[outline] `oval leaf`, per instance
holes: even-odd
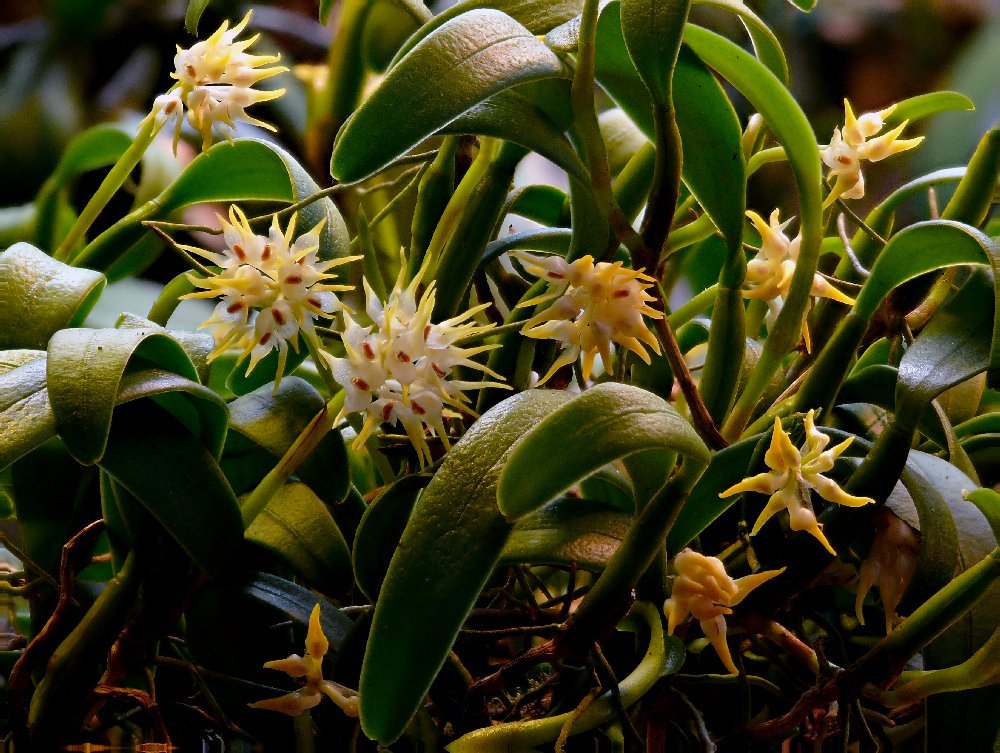
[[[676,452],[707,463],[711,455],[692,427],[663,399],[642,389],[618,383],[604,383],[587,390],[553,413],[529,432],[517,443],[501,475],[498,490],[498,506],[508,519],[514,520],[536,509],[591,473],[615,460],[637,452],[659,449],[666,453]]]

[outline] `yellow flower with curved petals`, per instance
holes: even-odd
[[[809,410],[804,421],[807,442],[800,448],[796,449],[776,416],[771,443],[764,457],[765,463],[771,470],[745,479],[719,494],[723,498],[749,491],[770,495],[767,505],[758,517],[751,531],[754,536],[768,520],[782,510],[788,509],[790,528],[794,531],[805,531],[813,535],[832,555],[836,553],[821,530],[811,503],[810,490],[815,490],[824,500],[846,506],[857,507],[875,503],[872,498],[854,496],[847,493],[834,481],[822,475],[832,469],[836,459],[854,442],[852,437],[827,450],[830,438],[815,428],[814,410]]]
[[[668,632],[672,634],[678,625],[686,619],[689,614],[700,621],[700,626],[727,669],[733,674],[738,674],[726,640],[727,628],[725,616],[733,613],[732,607],[740,603],[752,590],[784,572],[785,568],[759,572],[733,580],[727,573],[724,566],[719,558],[706,556],[687,548],[676,555],[674,562],[675,575],[671,596],[664,603],[664,611],[668,621]]]

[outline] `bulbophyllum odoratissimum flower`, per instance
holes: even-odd
[[[329,642],[323,631],[320,619],[321,613],[320,605],[316,604],[311,614],[305,644],[305,656],[293,654],[285,659],[266,662],[263,667],[283,672],[293,678],[302,678],[306,684],[297,690],[279,697],[266,699],[248,705],[253,708],[275,711],[296,717],[319,704],[323,696],[327,697],[347,715],[355,718],[359,716],[359,698],[357,692],[338,683],[323,679],[322,662],[329,648]]]
[[[770,446],[764,457],[765,463],[772,470],[745,479],[725,490],[718,496],[725,498],[738,493],[751,491],[770,495],[767,504],[758,517],[751,531],[754,536],[768,520],[780,511],[787,509],[789,513],[789,527],[794,531],[806,531],[813,536],[832,554],[837,554],[824,535],[818,522],[811,501],[811,490],[815,490],[824,500],[846,506],[857,507],[875,503],[872,498],[854,496],[847,493],[834,481],[822,475],[833,468],[836,460],[853,442],[853,436],[827,450],[830,438],[815,427],[813,410],[809,410],[804,421],[806,443],[797,449],[783,428],[780,419],[776,417]]]
[[[494,325],[481,325],[471,320],[487,306],[477,306],[457,316],[438,323],[431,322],[436,296],[433,282],[417,297],[426,266],[406,285],[405,264],[386,302],[381,301],[365,279],[366,312],[373,324],[364,327],[345,313],[345,328],[342,334],[346,357],[335,357],[324,352],[334,378],[344,389],[344,405],[338,420],[349,413],[364,411],[364,424],[354,443],[360,447],[380,424],[401,425],[415,448],[421,465],[433,461],[425,432],[436,435],[446,448],[450,446],[443,418],[459,415],[458,411],[469,411],[469,399],[464,391],[494,387],[508,388],[499,382],[467,381],[451,378],[453,369],[464,366],[500,380],[499,375],[473,360],[474,356],[492,349],[497,345],[459,346],[461,340],[484,333]]]
[[[231,206],[228,221],[219,216],[226,245],[222,251],[212,251],[190,246],[182,248],[207,260],[218,268],[218,273],[207,277],[190,276],[191,282],[201,289],[182,298],[221,298],[212,315],[202,326],[211,330],[217,344],[209,356],[210,362],[227,350],[237,349],[240,361],[249,356],[248,374],[272,349],[278,352],[277,384],[284,373],[289,344],[297,350],[299,336],[316,339],[314,321],[321,317],[329,317],[344,308],[335,293],[351,290],[353,286],[335,283],[331,269],[361,257],[347,257],[320,261],[318,255],[322,222],[295,239],[296,217],[292,217],[283,233],[275,215],[267,235],[256,235],[240,208]]]
[[[784,572],[784,568],[755,573],[736,579],[730,578],[721,560],[715,557],[705,556],[687,547],[675,556],[674,563],[675,576],[670,597],[664,602],[664,611],[668,621],[668,631],[671,635],[689,614],[699,621],[701,628],[729,672],[738,674],[726,640],[727,628],[725,616],[733,613],[732,607],[737,605],[754,589]]]
[[[596,356],[600,354],[605,368],[611,374],[613,342],[633,352],[647,364],[651,362],[646,346],[659,355],[660,349],[658,341],[648,328],[643,317],[661,319],[665,315],[647,304],[655,298],[647,292],[656,280],[641,271],[625,268],[621,262],[594,262],[593,257],[588,255],[570,262],[559,256],[540,256],[522,252],[512,252],[512,256],[522,262],[529,273],[547,282],[550,288],[543,294],[519,305],[532,306],[551,301],[550,305],[527,320],[520,331],[523,336],[540,339],[552,339],[561,343],[561,353],[539,383],[544,383],[561,367],[573,363],[583,354],[582,371],[584,379],[590,378]]]
[[[797,236],[791,241],[784,232],[794,218],[780,222],[779,209],[774,209],[767,222],[755,211],[746,211],[748,216],[761,237],[761,248],[754,258],[748,261],[745,286],[743,292],[745,298],[764,300],[769,306],[768,327],[773,324],[788,294],[798,258],[801,236]],[[829,283],[821,274],[815,273],[810,295],[828,298],[847,305],[853,305],[854,300]],[[803,319],[802,330],[807,349],[812,349],[808,330]]]
[[[852,199],[863,198],[865,191],[864,178],[861,172],[861,161],[866,160],[875,162],[917,146],[924,138],[898,139],[908,123],[908,120],[884,134],[878,135],[885,125],[884,121],[895,109],[895,105],[876,112],[866,113],[856,118],[849,102],[845,99],[845,123],[842,129],[836,127],[829,144],[821,150],[822,160],[829,169],[828,178],[834,181],[830,193],[824,203],[824,208],[832,204],[837,198]]]
[[[213,127],[218,126],[226,130],[230,140],[237,121],[242,121],[274,131],[274,127],[247,114],[246,107],[280,97],[285,89],[265,91],[252,88],[259,82],[288,70],[280,66],[268,67],[280,60],[280,55],[252,55],[246,51],[260,35],[239,42],[235,39],[246,27],[252,15],[249,11],[240,23],[229,30],[227,21],[207,39],[198,42],[186,50],[178,46],[174,61],[175,70],[170,74],[177,82],[168,92],[156,98],[151,115],[158,128],[173,121],[175,151],[185,113],[191,125],[202,135],[204,149],[211,145]]]

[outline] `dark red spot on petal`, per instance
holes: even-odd
[[[271,311],[272,315],[276,322],[279,326],[283,326],[285,322],[284,317],[280,310],[276,308],[272,308]]]
[[[423,338],[426,342],[428,338],[430,333],[431,333],[432,329],[431,325],[427,325],[424,329],[423,334]]]
[[[261,338],[259,342],[260,345],[266,345],[270,340],[273,334],[269,332],[264,334]]]
[[[321,300],[315,296],[311,296],[305,300],[312,306],[316,308],[320,308]]]
[[[261,258],[264,262],[270,258],[272,252],[272,248],[270,244],[265,244],[261,254]]]
[[[411,357],[405,351],[400,351],[396,353],[397,360],[404,363],[408,363],[411,361]]]
[[[367,341],[362,343],[362,351],[366,358],[370,360],[375,360],[375,354],[373,349]]]
[[[241,310],[243,308],[243,304],[240,300],[227,307],[226,311],[231,314]]]
[[[291,285],[296,285],[301,283],[303,279],[300,275],[290,275],[285,278],[285,283]]]
[[[387,423],[390,419],[392,413],[393,407],[391,403],[387,403],[383,408],[382,413],[383,421]]]
[[[628,297],[630,292],[626,289],[614,290],[613,297],[618,299]]]
[[[426,412],[424,408],[418,403],[414,400],[411,400],[411,407],[414,412],[419,415],[424,415]]]
[[[241,261],[246,261],[246,255],[245,250],[241,244],[235,243],[232,247],[233,252],[236,254],[237,258]]]
[[[370,386],[366,381],[359,377],[356,377],[351,380],[354,385],[360,389],[366,391],[370,390]]]
[[[189,76],[193,78],[196,74],[196,68],[191,64],[186,64],[186,71]]]
[[[557,279],[564,279],[565,276],[563,274],[552,271],[548,271],[546,276],[550,278]]]
[[[431,365],[434,372],[438,377],[443,378],[448,374],[443,370],[436,364],[432,363]]]

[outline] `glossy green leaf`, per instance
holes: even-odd
[[[806,12],[810,11],[815,7],[817,0],[788,0],[789,3],[800,10]]]
[[[496,485],[511,447],[519,437],[568,399],[563,392],[535,390],[514,395],[483,414],[450,452],[417,503],[390,566],[377,603],[360,683],[362,729],[368,736],[385,744],[397,739],[420,704],[445,659],[465,619],[497,563],[512,526],[497,510]]]
[[[511,192],[508,198],[508,212],[524,217],[548,226],[567,226],[569,219],[569,197],[565,192],[554,186],[532,184]]]
[[[613,506],[591,500],[565,497],[557,499],[539,510],[518,520],[501,554],[500,564],[548,564],[568,567],[574,564],[583,570],[598,571],[603,569],[623,539],[633,521],[634,517]]]
[[[471,10],[446,22],[415,46],[412,51],[388,72],[378,87],[343,126],[334,145],[330,169],[334,177],[345,182],[356,181],[369,176],[477,104],[514,85],[540,79],[566,75],[562,61],[523,26],[502,12],[490,9]],[[448,97],[434,96],[439,91],[448,91]]]
[[[122,406],[117,410],[100,465],[118,482],[141,502],[198,566],[210,574],[221,573],[243,539],[243,525],[236,499],[212,454],[178,421],[151,400],[140,400]]]
[[[722,9],[729,11],[738,16],[749,34],[756,56],[777,78],[787,85],[789,77],[787,62],[783,50],[777,37],[767,24],[741,0],[694,0],[694,5],[705,5]]]
[[[376,601],[392,557],[399,543],[418,496],[432,478],[426,475],[410,475],[399,479],[375,499],[366,509],[358,526],[352,549],[352,555],[355,577],[359,587],[371,600]]]
[[[46,355],[45,351],[30,349],[16,349],[0,351],[0,376],[10,371],[38,360],[39,359],[44,359]]]
[[[46,387],[46,364],[44,358],[40,358],[0,375],[0,469],[4,468],[55,435],[56,426]]]
[[[197,36],[198,32],[198,26],[202,15],[210,3],[210,0],[189,0],[185,14],[184,22],[187,33],[193,36]]]
[[[645,493],[637,494],[632,490],[636,480],[636,474],[632,472],[632,467],[623,463],[624,471],[614,464],[607,465],[580,482],[580,496],[607,504],[631,515],[636,509],[635,498],[646,499],[659,488],[669,475],[673,468],[673,463],[666,469],[653,467],[650,475],[654,477],[653,483],[656,487]],[[659,458],[659,454],[654,450],[648,453],[651,458]],[[625,459],[627,461],[643,453],[638,453]]]
[[[972,100],[960,93],[951,91],[938,91],[915,96],[898,102],[891,113],[885,118],[887,126],[894,126],[906,121],[913,121],[929,117],[942,112],[966,110],[974,110],[975,106]]]
[[[985,517],[995,537],[1000,541],[1000,493],[992,489],[983,488],[968,491],[964,496],[968,502],[975,505]]]
[[[212,335],[203,331],[190,331],[174,329],[167,329],[145,318],[127,312],[120,315],[114,326],[120,329],[142,329],[163,332],[167,334],[182,347],[194,365],[201,382],[207,382],[211,370],[208,357],[214,348],[215,342]]]
[[[468,110],[443,128],[441,133],[491,136],[511,141],[542,155],[570,174],[589,182],[589,173],[567,138],[539,107],[528,98],[515,91],[502,91]]]
[[[252,454],[250,461],[257,464],[261,478],[289,448],[325,404],[322,396],[308,383],[297,377],[285,377],[276,391],[270,386],[260,388],[229,403],[231,432],[239,435],[265,450],[266,454]],[[337,505],[347,496],[350,486],[350,474],[345,447],[340,432],[334,429],[324,437],[310,456],[300,466],[296,475],[304,482],[328,505]]]
[[[605,144],[612,176],[617,176],[633,157],[639,149],[648,143],[648,139],[621,108],[611,108],[600,113],[598,120],[602,138]]]
[[[101,458],[107,439],[120,381],[133,357],[142,363],[161,367],[196,381],[197,372],[181,346],[162,331],[148,330],[108,329],[95,330],[75,328],[60,330],[50,340],[48,354],[48,378],[49,396],[59,432],[71,453],[83,464],[92,464]]]
[[[665,105],[670,105],[672,72],[691,0],[620,0],[620,13],[623,38],[637,72],[654,100]]]
[[[282,612],[302,626],[307,626],[316,603],[320,605],[321,610],[320,614],[321,626],[334,651],[338,649],[353,626],[353,622],[337,608],[308,589],[295,583],[271,574],[261,573],[251,581],[242,587],[243,593]]]
[[[254,139],[237,139],[230,143],[218,143],[192,160],[177,179],[158,196],[135,209],[96,238],[75,258],[74,264],[106,269],[110,278],[117,279],[142,268],[152,258],[135,258],[134,250],[151,234],[141,223],[146,220],[165,219],[173,213],[190,205],[207,202],[237,202],[270,201],[295,203],[320,190],[306,170],[286,151],[274,144]],[[302,233],[322,221],[324,226],[320,236],[320,255],[323,259],[349,255],[350,242],[346,224],[333,202],[324,197],[299,211],[297,226]]]
[[[770,442],[770,433],[747,437],[713,454],[708,468],[693,488],[668,534],[667,541],[668,552],[676,553],[688,545],[733,504],[735,498],[720,499],[719,494],[751,473],[750,464],[760,442]]]
[[[582,0],[463,0],[440,12],[426,23],[400,48],[390,66],[394,66],[418,44],[424,39],[447,22],[464,13],[480,8],[493,8],[502,11],[517,21],[534,34],[543,34],[555,27],[572,19],[581,13],[583,5]]]
[[[55,260],[27,243],[17,243],[0,254],[0,349],[17,348],[43,349],[55,331],[82,322],[104,287],[105,279],[101,273],[86,269],[74,268]]]
[[[343,593],[349,590],[353,582],[350,551],[339,528],[327,508],[309,487],[301,483],[289,483],[277,492],[246,530],[246,538],[272,551],[286,561],[300,578],[323,593]]]
[[[665,455],[676,452],[706,463],[711,455],[692,427],[666,401],[642,389],[618,383],[604,383],[587,390],[544,419],[516,444],[500,478],[497,496],[500,510],[509,519],[514,520],[533,511],[594,471],[615,460],[640,451],[661,450]]]
[[[383,73],[404,43],[433,16],[423,3],[418,0],[375,0],[364,19],[364,27],[361,37],[362,54],[365,64],[369,69]]]

